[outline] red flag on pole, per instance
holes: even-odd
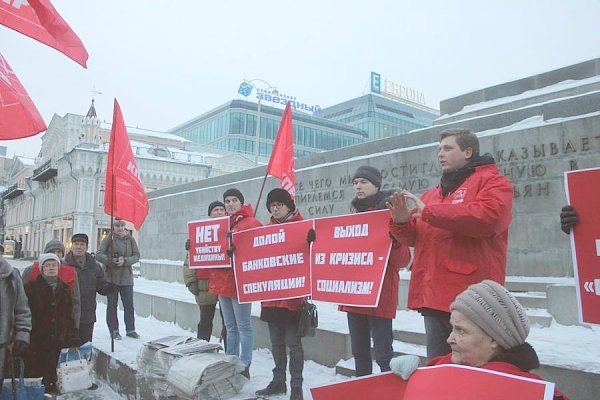
[[[59,51],[86,68],[86,63],[88,58],[88,54],[80,39],[54,8],[49,0],[5,0],[0,2],[0,24],[19,32],[51,47]]]
[[[114,105],[113,120],[107,162],[105,188],[104,212],[114,217],[129,221],[139,230],[147,215],[149,208],[149,203],[140,179],[119,104],[115,98]]]
[[[25,138],[36,134],[47,129],[46,125],[37,109],[5,58],[0,53],[0,140],[5,140]]]
[[[294,158],[293,137],[292,114],[289,101],[284,111],[279,129],[276,137],[267,169],[267,173],[279,179],[282,188],[289,192],[293,199],[295,196],[295,181]]]

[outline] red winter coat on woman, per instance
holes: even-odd
[[[302,302],[304,298],[301,298],[296,298],[281,300],[265,301],[260,304],[264,311],[265,308],[277,308],[286,309],[290,311],[300,311]],[[295,210],[290,218],[282,223],[287,223],[299,221],[305,220],[304,219],[298,210]],[[270,225],[281,224],[275,218],[271,216],[269,223]]]
[[[420,198],[425,204],[421,218],[412,218],[407,224],[396,224],[390,219],[390,233],[398,242],[415,248],[414,261],[412,266],[408,300],[408,307],[416,310],[424,308],[450,312],[449,308],[455,297],[471,285],[488,278],[503,285],[505,280],[508,231],[512,216],[513,186],[507,178],[500,174],[495,163],[476,167],[474,172],[456,188],[443,197],[440,185],[426,192]]]
[[[209,292],[221,296],[237,298],[237,290],[234,276],[233,265],[232,268],[226,268],[212,269],[209,280]],[[230,217],[230,228],[232,232],[237,232],[253,228],[263,226],[258,220],[254,218],[252,206],[249,204],[245,204],[240,210]]]
[[[408,247],[393,239],[390,253],[388,263],[386,267],[383,283],[377,307],[338,306],[340,311],[356,313],[389,319],[395,319],[398,298],[399,282],[399,269],[407,266],[410,260],[410,252]],[[363,200],[374,202],[374,203],[365,207],[359,206],[365,202],[354,198],[353,205],[357,212],[362,212],[373,211],[385,208],[385,203],[392,193],[388,191],[380,191],[370,199],[368,198]]]

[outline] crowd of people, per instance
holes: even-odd
[[[377,307],[340,306],[339,310],[346,313],[357,377],[372,374],[373,357],[382,372],[392,370],[407,379],[418,365],[414,358],[393,358],[392,322],[396,314],[400,268],[410,267],[411,273],[407,306],[423,315],[428,365],[461,364],[520,376],[540,378],[528,372],[540,366],[535,350],[525,342],[529,331],[529,320],[520,304],[503,286],[506,274],[507,245],[513,198],[513,185],[499,171],[490,154],[480,155],[478,137],[467,129],[449,129],[441,133],[438,154],[442,175],[439,185],[418,197],[407,191],[382,191],[382,171],[367,165],[359,167],[352,176],[354,195],[351,206],[356,213],[388,209],[390,214],[388,229],[392,244]],[[78,346],[91,340],[95,321],[96,293],[108,296],[107,325],[113,339],[121,339],[116,311],[119,294],[123,300],[126,336],[140,338],[135,330],[132,265],[141,257],[136,242],[126,231],[124,222],[117,221],[111,234],[102,242],[95,259],[88,252],[88,236],[80,233],[71,237],[71,250],[67,255],[61,242],[50,241],[37,262],[25,271],[23,277],[0,256],[0,312],[0,363],[4,362],[6,352],[39,362],[26,362],[31,373],[42,377],[48,390],[55,390],[56,376],[54,365],[61,348]],[[199,309],[198,337],[208,341],[212,335],[217,303],[224,327],[221,332],[226,354],[238,356],[245,367],[243,375],[250,379],[254,335],[251,318],[251,303],[239,303],[233,268],[208,269],[189,269],[189,239],[183,271],[186,287],[195,296]],[[259,396],[287,394],[287,369],[290,376],[290,400],[302,399],[304,352],[298,326],[303,298],[262,302],[260,319],[268,324],[274,364],[272,381],[264,388],[255,393]],[[238,189],[230,188],[223,193],[222,200],[209,204],[208,216],[212,218],[229,216],[231,232],[236,232],[262,226]],[[270,214],[269,224],[285,224],[303,219],[291,195],[284,189],[274,189],[267,194],[266,207]],[[576,212],[567,206],[561,215],[562,227],[567,233],[576,222]],[[308,231],[308,245],[318,238],[318,233]],[[557,389],[554,399],[567,399]],[[235,243],[230,242],[230,254],[236,253]],[[415,254],[411,263],[411,246]]]

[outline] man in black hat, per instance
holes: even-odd
[[[66,256],[64,262],[76,268],[80,291],[81,311],[79,325],[80,345],[92,341],[94,325],[96,318],[96,293],[103,295],[107,295],[113,293],[117,290],[117,286],[107,281],[100,265],[87,251],[89,242],[87,234],[83,233],[77,233],[72,236],[71,241],[71,249]]]

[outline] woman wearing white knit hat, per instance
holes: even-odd
[[[471,286],[456,297],[450,307],[452,331],[447,341],[451,348],[451,353],[431,360],[426,365],[457,364],[471,366],[534,379],[542,380],[541,376],[528,372],[539,367],[539,362],[536,352],[526,341],[530,328],[529,318],[518,300],[500,284],[490,280],[485,280]],[[409,355],[395,358],[391,363],[392,370],[406,380],[418,368],[418,357]],[[555,390],[554,400],[569,400],[560,391]]]

